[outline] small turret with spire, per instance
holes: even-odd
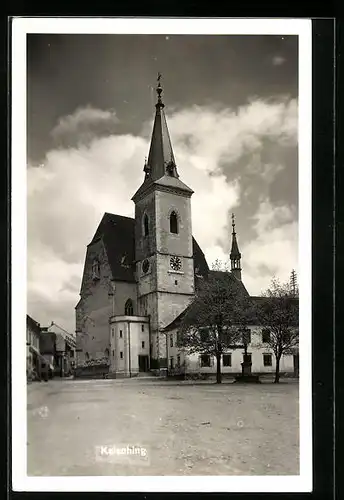
[[[236,236],[235,227],[235,216],[232,212],[232,243],[230,255],[231,265],[231,271],[236,278],[240,280],[241,280],[241,254],[239,251],[239,249]]]

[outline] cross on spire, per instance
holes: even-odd
[[[231,216],[232,221],[233,235],[235,232],[235,216],[233,212]]]

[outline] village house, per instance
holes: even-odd
[[[68,376],[72,375],[75,366],[76,352],[76,342],[75,337],[52,321],[50,326],[46,328],[46,332],[55,334],[55,341],[54,364],[54,374],[57,376]]]
[[[27,379],[30,380],[40,378],[41,374],[41,367],[42,357],[40,353],[40,324],[28,315],[26,317],[26,367]]]

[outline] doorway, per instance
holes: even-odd
[[[294,354],[293,357],[294,371],[294,375],[297,379],[299,376],[299,354]]]
[[[148,360],[148,356],[146,355],[140,355],[138,356],[139,362],[139,372],[148,372],[149,366]]]

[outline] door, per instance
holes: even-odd
[[[139,355],[139,371],[142,372],[147,372],[148,370],[148,356],[146,355]]]

